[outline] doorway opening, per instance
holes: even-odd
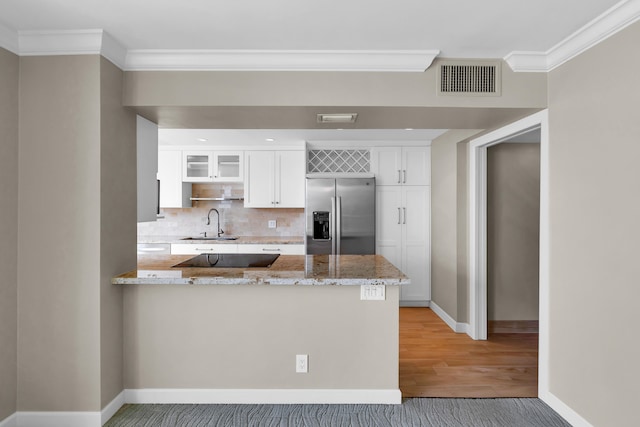
[[[489,333],[538,333],[539,297],[539,231],[540,195],[540,127],[489,147],[487,151],[487,316]]]
[[[469,321],[468,334],[475,340],[486,340],[488,331],[487,286],[487,151],[490,147],[532,132],[539,132],[540,152],[539,271],[539,306],[538,310],[539,326],[538,373],[538,394],[540,398],[548,392],[548,362],[549,318],[548,312],[549,298],[548,272],[549,268],[549,231],[548,208],[549,193],[548,156],[549,147],[548,112],[545,110],[525,118],[473,140],[469,143]]]

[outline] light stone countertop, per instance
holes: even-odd
[[[193,244],[278,244],[304,244],[304,236],[240,236],[235,240],[183,240],[186,236],[150,236],[140,235],[138,238],[138,243],[170,243]]]
[[[404,285],[410,283],[409,278],[380,255],[282,255],[268,268],[173,268],[172,266],[194,257],[194,255],[138,255],[138,269],[112,278],[112,283],[118,285],[139,284],[202,285],[377,285]]]

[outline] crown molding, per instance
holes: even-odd
[[[125,68],[127,53],[127,49],[107,33],[103,31],[101,54],[121,69]]]
[[[0,25],[0,47],[5,49],[15,54],[19,54],[19,40],[17,32],[1,24]]]
[[[428,68],[439,53],[438,50],[369,51],[353,50],[336,51],[321,50],[129,50],[124,70],[132,71],[151,70],[210,70],[233,71],[372,71],[423,72]]]
[[[640,19],[640,0],[623,0],[545,52],[514,51],[503,58],[514,72],[549,72],[620,31]]]
[[[392,72],[424,72],[438,55],[439,50],[158,50],[128,50],[101,29],[37,31],[23,31],[17,32],[0,25],[0,46],[22,56],[80,55],[101,54],[123,70],[131,71],[152,70],[208,70],[231,71],[369,71]]]
[[[19,31],[19,38],[20,56],[26,56],[70,55],[101,54],[101,51],[103,30],[89,30],[41,31]]]
[[[44,56],[67,55],[86,55],[95,54],[102,55],[121,68],[125,67],[126,49],[101,29],[89,29],[84,30],[42,31],[22,31],[18,32],[19,46],[19,56]]]

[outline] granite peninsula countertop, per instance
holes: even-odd
[[[138,235],[138,243],[170,243],[193,244],[277,244],[304,244],[304,236],[240,236],[235,240],[183,240],[189,236],[173,236],[151,235]]]
[[[171,267],[195,256],[193,255],[138,255],[138,269],[113,277],[112,283],[118,285],[139,284],[212,285],[392,285],[404,285],[410,283],[409,278],[380,255],[282,255],[268,268],[177,268]]]

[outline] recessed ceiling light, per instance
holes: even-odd
[[[273,138],[266,138],[265,141],[269,142],[273,142],[276,140]]]
[[[202,142],[206,142],[209,141],[205,138],[197,138],[197,141]]]
[[[405,128],[406,131],[412,131],[415,129],[411,128]]]
[[[345,114],[317,114],[317,123],[355,123],[358,115],[357,113],[347,113]]]

